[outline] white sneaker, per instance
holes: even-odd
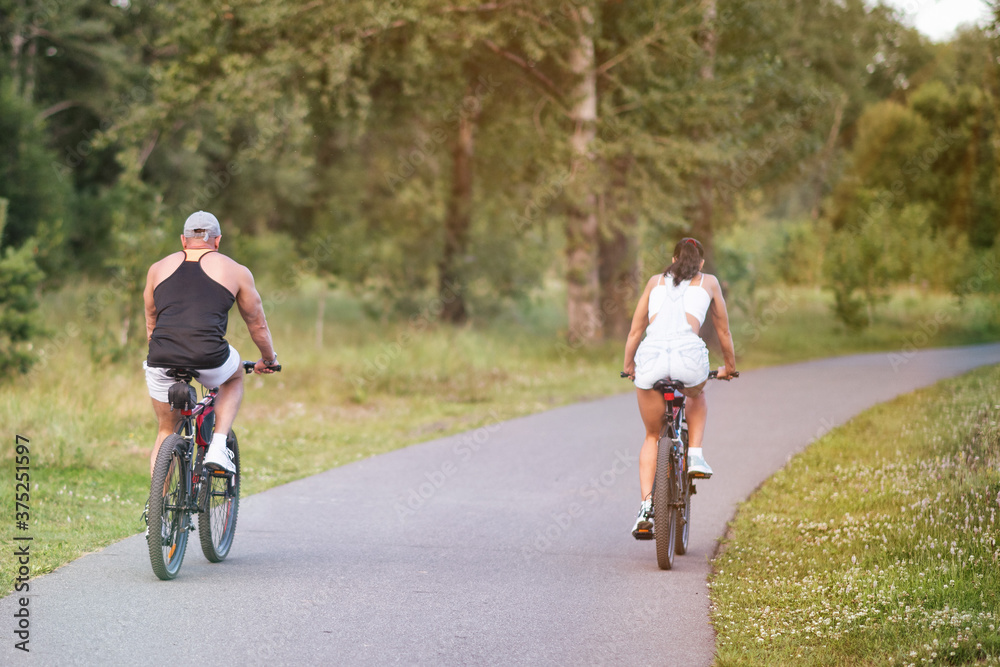
[[[204,463],[205,467],[209,470],[221,470],[230,473],[236,473],[236,467],[233,458],[233,453],[229,448],[223,445],[219,445],[211,444],[208,449],[205,456]]]
[[[700,453],[695,453],[689,450],[688,463],[688,473],[691,477],[698,478],[710,478],[714,474],[712,470]]]
[[[633,537],[638,540],[648,540],[654,538],[654,528],[652,512],[652,501],[649,498],[642,503],[635,523],[632,530]]]

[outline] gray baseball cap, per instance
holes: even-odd
[[[221,228],[218,220],[213,214],[203,211],[197,211],[189,216],[185,222],[183,235],[189,238],[200,237],[207,241],[212,238],[221,236]]]

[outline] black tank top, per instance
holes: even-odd
[[[234,295],[225,287],[208,276],[200,265],[201,258],[197,261],[188,261],[185,255],[185,261],[154,289],[154,302],[157,308],[156,323],[149,342],[147,365],[153,367],[203,369],[218,368],[229,358],[229,345],[225,339],[228,323],[228,313],[235,300]]]

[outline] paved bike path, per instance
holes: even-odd
[[[884,352],[745,372],[737,382],[709,384],[710,415],[705,449],[716,476],[697,485],[689,554],[676,558],[673,572],[659,571],[652,542],[634,542],[628,533],[639,501],[636,454],[643,435],[633,394],[625,394],[497,423],[467,434],[440,439],[345,466],[244,499],[232,554],[222,565],[205,562],[194,535],[178,579],[161,583],[151,574],[144,537],[136,535],[30,582],[30,655],[13,649],[18,594],[0,600],[0,665],[159,665],[209,661],[256,665],[296,664],[561,665],[567,664],[710,665],[715,651],[706,580],[711,555],[738,503],[812,439],[875,403],[981,365],[1000,363],[1000,344],[890,356]]]

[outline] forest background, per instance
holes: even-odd
[[[272,293],[269,308],[308,285],[315,296],[319,342],[328,295],[349,296],[371,321],[397,321],[429,312],[434,325],[491,324],[549,294],[560,299],[559,336],[569,350],[623,339],[644,277],[663,269],[679,236],[701,238],[743,324],[733,332],[744,342],[758,335],[769,313],[783,312],[796,287],[813,288],[849,337],[874,324],[891,295],[904,288],[918,299],[948,294],[960,307],[978,303],[983,330],[1000,330],[994,302],[1000,287],[997,253],[1000,140],[998,24],[961,30],[949,43],[931,44],[890,7],[858,0],[518,1],[199,2],[189,1],[1,0],[0,10],[0,354],[25,372],[54,346],[43,341],[75,338],[87,326],[92,357],[115,361],[139,355],[145,343],[141,295],[148,264],[176,248],[180,224],[192,210],[209,209],[222,221],[227,252],[249,266]],[[43,321],[37,309],[40,298],[82,284],[95,284],[66,322]],[[923,328],[938,330],[944,319],[930,316]]]

